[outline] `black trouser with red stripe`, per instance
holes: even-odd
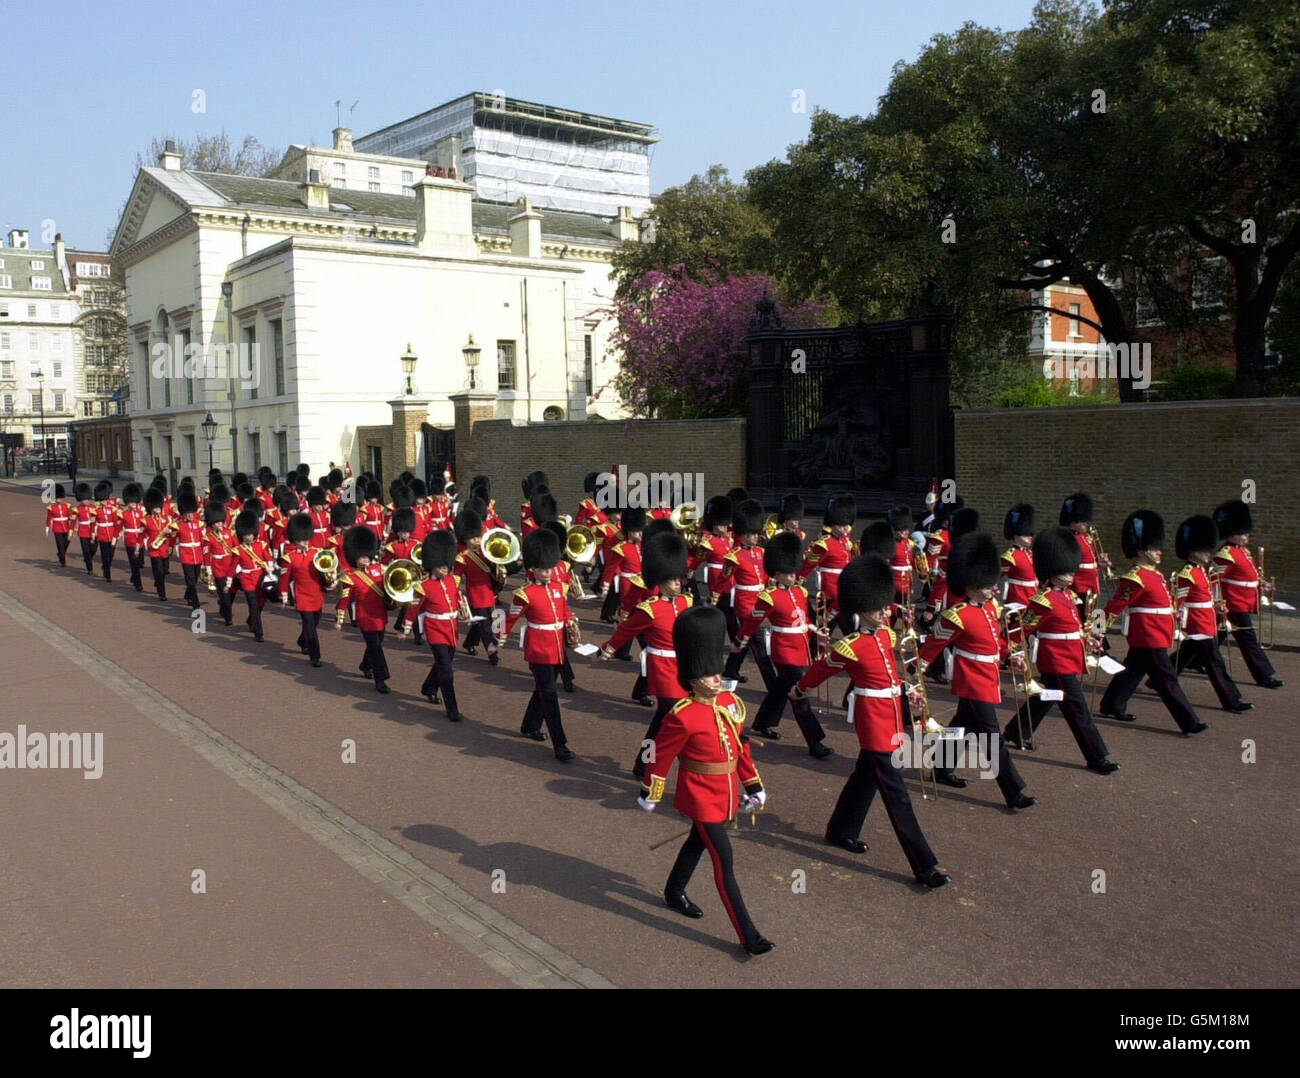
[[[365,654],[361,665],[366,673],[374,679],[377,684],[388,681],[390,675],[383,647],[385,630],[362,630],[362,635],[366,645]]]
[[[990,746],[996,744],[998,751],[998,770],[996,781],[1005,800],[1009,801],[1024,788],[1025,784],[1015,767],[997,721],[995,705],[989,702],[960,697],[955,715],[949,725],[962,727],[969,731],[973,729],[988,736]],[[944,766],[936,757],[935,775],[951,774],[952,766]]]
[[[1276,671],[1260,646],[1251,613],[1228,613],[1228,619],[1233,627],[1232,636],[1240,651],[1250,673],[1257,684],[1264,685],[1276,678]]]
[[[1206,673],[1222,707],[1231,708],[1242,701],[1241,693],[1228,672],[1218,641],[1212,637],[1200,638],[1186,638],[1181,642],[1177,655],[1175,669],[1177,674],[1193,664]]]
[[[455,693],[453,663],[455,655],[455,646],[439,643],[430,645],[434,661],[434,665],[424,680],[421,689],[421,694],[429,698],[440,691],[448,716],[459,714]]]
[[[1163,648],[1143,648],[1131,646],[1124,661],[1124,669],[1113,676],[1100,704],[1102,714],[1124,715],[1131,695],[1144,677],[1149,677],[1157,693],[1182,731],[1188,734],[1200,721],[1180,686],[1167,650]]]
[[[498,646],[492,623],[492,617],[496,606],[490,606],[486,608],[471,608],[471,615],[477,617],[482,617],[483,621],[471,621],[464,640],[463,646],[468,649],[482,642],[489,654],[497,650]]]
[[[146,552],[144,546],[128,546],[125,548],[130,570],[130,581],[137,591],[142,590],[142,572],[146,556]]]
[[[201,567],[199,564],[191,564],[182,562],[181,565],[185,586],[184,600],[193,608],[198,608],[200,604],[198,593],[199,572]]]
[[[600,613],[601,620],[607,621],[615,616],[619,608],[620,598],[620,590],[621,581],[617,575],[610,582],[609,588],[603,601]]]
[[[313,662],[320,662],[321,652],[318,631],[318,625],[322,615],[322,610],[309,611],[298,610],[302,627],[297,643],[300,649],[305,649]]]
[[[568,743],[563,727],[556,685],[556,672],[559,666],[548,663],[529,663],[535,682],[535,688],[530,698],[521,727],[521,732],[530,733],[538,732],[545,721],[555,749],[560,749]]]
[[[260,589],[244,589],[243,593],[249,612],[247,623],[253,632],[256,639],[260,640],[263,635],[263,628],[261,616],[261,611],[266,601],[265,592]]]
[[[1076,674],[1062,675],[1039,672],[1044,688],[1062,691],[1063,699],[1056,702],[1087,763],[1094,764],[1104,761],[1108,755],[1108,749],[1090,714],[1082,689],[1080,676]],[[1035,695],[1031,697],[1027,706],[1022,704],[1004,732],[1004,738],[1013,743],[1020,743],[1022,726],[1032,736],[1054,703]]]
[[[66,566],[66,556],[69,543],[69,538],[68,533],[53,532],[56,548],[56,554],[60,565]]]
[[[150,557],[151,569],[156,593],[160,599],[166,599],[165,586],[165,579],[169,571],[169,557]]]
[[[103,578],[107,581],[111,582],[111,571],[112,563],[114,558],[115,546],[114,542],[101,540],[98,543]]]
[[[666,698],[657,696],[657,704],[655,712],[639,747],[636,761],[633,768],[634,776],[639,779],[643,777],[648,762],[647,755],[650,749],[645,743],[656,739],[666,716],[681,697]]]
[[[678,855],[666,885],[666,894],[671,896],[683,894],[704,850],[708,851],[713,864],[715,883],[727,913],[742,944],[755,942],[760,935],[749,915],[734,876],[731,846],[724,823],[706,823],[695,820],[691,832]]]
[[[778,676],[769,654],[765,635],[760,628],[750,640],[746,649],[738,653],[729,653],[724,668],[723,677],[729,680],[738,679],[746,653],[752,654],[767,691],[772,692],[777,685]],[[737,637],[741,626],[732,601],[724,609],[727,620],[729,634],[733,642]]]
[[[794,701],[789,700],[789,692],[802,678],[808,667],[781,664],[776,666],[777,679],[764,699],[753,722],[754,729],[775,728],[781,719],[787,703],[791,703],[794,716],[801,732],[810,748],[824,740],[825,733],[807,697]]]
[[[877,789],[897,838],[915,877],[922,877],[937,865],[937,859],[928,844],[916,819],[900,768],[896,767],[891,752],[873,752],[865,749],[860,751],[855,769],[844,786],[827,826],[827,834],[836,839],[858,840]]]
[[[93,562],[96,544],[94,538],[78,536],[80,544],[85,567],[88,574],[92,571]]]
[[[232,608],[234,596],[233,585],[233,578],[217,577],[216,581],[219,612],[225,624],[231,624],[233,616]]]

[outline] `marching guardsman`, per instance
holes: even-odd
[[[290,487],[278,487],[275,494],[276,500],[274,507],[268,507],[268,511],[260,515],[261,530],[258,536],[264,539],[278,558],[284,551],[288,544],[287,535],[288,520],[297,513],[297,496]]]
[[[413,560],[413,552],[418,543],[413,535],[419,521],[414,507],[403,505],[393,510],[390,520],[391,532],[378,557],[374,559],[385,566],[398,559]],[[395,630],[401,628],[407,604],[398,604],[393,623]],[[420,643],[420,636],[417,628],[416,643]]]
[[[1241,500],[1232,500],[1219,505],[1214,512],[1214,520],[1223,543],[1214,558],[1234,638],[1250,673],[1257,684],[1268,689],[1282,688],[1283,684],[1259,644],[1252,618],[1260,609],[1259,594],[1272,595],[1273,583],[1261,579],[1248,549],[1252,520],[1249,507]]]
[[[620,608],[617,618],[619,625],[629,617],[640,603],[655,596],[657,588],[647,584],[641,572],[624,580],[620,595]],[[648,693],[648,682],[645,659],[642,653],[639,673],[630,696],[642,706],[654,706],[654,700]],[[664,534],[677,534],[670,520],[658,518],[648,521],[642,534],[641,549],[643,553],[647,544],[654,536]],[[613,656],[624,661],[631,661],[630,643],[627,643]],[[635,637],[643,651],[647,643],[640,634]]]
[[[1187,667],[1189,658],[1198,661],[1201,669],[1206,671],[1223,710],[1236,713],[1251,710],[1254,705],[1244,701],[1236,684],[1227,671],[1217,638],[1220,611],[1216,606],[1209,566],[1218,546],[1218,531],[1213,518],[1199,514],[1181,522],[1175,537],[1176,555],[1186,563],[1175,578],[1174,607],[1178,624],[1184,635],[1178,650],[1175,666],[1176,674]]]
[[[953,539],[950,529],[950,523],[954,512],[964,506],[964,500],[958,495],[952,502],[936,501],[929,518],[929,530],[926,536],[926,553],[930,568],[930,583],[924,620],[927,626],[931,624],[938,611],[943,608],[947,591],[946,566]]]
[[[358,514],[356,502],[340,500],[330,509],[331,534],[327,546],[335,555],[338,560],[338,572],[340,576],[352,568],[343,551],[343,537],[346,531],[358,523]]]
[[[739,697],[722,690],[722,672],[727,644],[726,617],[716,607],[694,607],[677,617],[673,630],[679,686],[690,695],[673,706],[648,753],[648,769],[637,804],[652,812],[662,800],[673,761],[680,759],[674,807],[694,825],[676,859],[664,890],[666,905],[690,918],[701,918],[704,912],[687,897],[686,888],[703,852],[709,853],[720,898],[743,948],[753,955],[768,953],[774,945],[760,934],[749,915],[733,872],[731,844],[725,826],[741,812],[753,812],[764,806],[766,795],[748,746],[741,736],[746,711]]]
[[[324,489],[318,486],[312,486],[307,493],[308,511],[313,523],[313,534],[309,544],[313,549],[323,549],[327,544],[331,528],[327,495]]]
[[[795,701],[831,677],[842,672],[851,680],[850,719],[861,746],[855,768],[842,790],[823,836],[827,844],[859,855],[869,849],[859,836],[877,791],[916,881],[932,889],[950,883],[921,831],[893,753],[907,743],[909,714],[904,705],[904,691],[895,656],[896,636],[888,624],[897,587],[893,571],[886,558],[872,553],[855,559],[841,575],[839,624],[845,635],[789,690]]]
[[[328,505],[331,509],[342,501],[342,488],[345,476],[342,470],[332,466],[322,485],[326,488]]]
[[[469,617],[469,609],[453,570],[456,560],[456,537],[444,528],[429,533],[422,542],[421,559],[426,578],[415,584],[416,600],[408,608],[402,632],[406,636],[412,622],[416,622],[433,655],[434,665],[422,684],[421,692],[432,704],[443,703],[449,720],[455,723],[466,718],[459,710],[455,691],[453,666],[458,631],[456,623]]]
[[[467,508],[460,511],[454,520],[455,538],[465,549],[455,557],[454,567],[456,574],[463,583],[463,591],[473,618],[480,620],[471,620],[463,645],[467,655],[474,656],[478,643],[483,642],[490,666],[499,664],[499,649],[492,622],[497,597],[505,581],[505,573],[486,558],[481,549],[483,523],[476,511]]]
[[[232,625],[232,609],[235,585],[235,538],[227,523],[225,505],[218,501],[209,503],[204,509],[205,534],[204,561],[216,589],[220,615],[227,626]]]
[[[768,579],[764,564],[764,549],[759,545],[764,521],[763,507],[757,500],[750,499],[734,504],[732,522],[733,537],[736,544],[725,556],[723,574],[732,584],[732,601],[722,608],[727,620],[729,635],[734,642],[740,635],[743,622],[750,617],[758,597],[766,587]],[[724,679],[740,681],[740,672],[746,652],[751,652],[769,694],[777,688],[779,680],[769,653],[766,636],[750,636],[744,649],[730,651],[724,670]]]
[[[537,522],[533,519],[531,501],[532,497],[537,493],[539,488],[544,488],[549,492],[549,481],[545,473],[541,471],[533,471],[524,477],[521,483],[524,501],[520,505],[520,532],[521,538],[525,537],[537,526]]]
[[[284,568],[279,577],[280,602],[286,606],[292,596],[302,627],[297,643],[301,651],[309,656],[312,668],[322,666],[318,627],[324,604],[324,591],[333,585],[312,563],[316,552],[310,545],[313,533],[312,518],[306,513],[298,513],[291,517],[288,524],[287,535],[290,545],[280,560]]]
[[[1035,533],[1035,516],[1033,506],[1024,503],[1013,506],[1004,517],[1004,538],[1010,541],[1011,545],[1002,555],[1002,604],[1010,610],[1023,610],[1027,608],[1031,599],[1040,592],[1031,551]]]
[[[729,530],[734,510],[733,503],[726,496],[717,496],[707,500],[700,520],[701,536],[698,552],[704,559],[708,600],[711,604],[721,607],[729,606],[734,579],[725,575],[725,560],[733,545]]]
[[[145,548],[149,556],[154,584],[159,601],[166,601],[165,580],[168,573],[172,539],[178,527],[165,513],[165,497],[160,487],[152,486],[144,493],[144,504],[147,514],[144,523]]]
[[[268,570],[273,572],[273,554],[267,542],[259,538],[260,524],[256,512],[242,509],[235,519],[234,527],[237,544],[235,551],[235,575],[238,587],[245,600],[249,613],[246,623],[254,635],[255,642],[264,640],[261,613],[267,599],[266,587]]]
[[[623,540],[622,522],[623,508],[613,505],[607,512],[607,520],[592,529],[599,541],[598,560],[600,567],[600,586],[598,594],[602,601],[600,620],[610,623],[614,622],[614,613],[617,608],[617,563],[612,553],[613,547]]]
[[[102,574],[105,581],[111,582],[111,569],[121,525],[121,509],[117,501],[113,496],[113,483],[105,478],[96,483],[94,495],[96,505],[94,538],[99,550]]]
[[[911,609],[914,586],[914,566],[912,532],[915,524],[910,508],[904,504],[898,504],[888,511],[886,517],[894,531],[895,549],[891,562],[896,588],[895,603],[904,610]]]
[[[1090,532],[1093,513],[1093,501],[1086,493],[1078,492],[1064,499],[1058,522],[1072,531],[1081,552],[1081,562],[1075,575],[1073,588],[1082,611],[1089,595],[1100,596],[1100,573],[1111,569],[1110,559],[1100,557],[1094,548]]]
[[[198,517],[198,500],[193,488],[181,487],[177,494],[177,508],[180,516],[176,523],[176,546],[185,584],[184,599],[193,610],[200,606],[198,594],[199,572],[203,562],[204,534],[204,524]]]
[[[367,482],[364,489],[364,501],[358,510],[358,523],[368,527],[375,532],[376,538],[382,541],[385,536],[386,514],[381,500],[382,494],[382,488],[378,482],[372,479]]]
[[[805,538],[805,534],[801,527],[802,518],[805,511],[805,505],[803,500],[798,494],[788,493],[779,500],[777,516],[780,529],[797,535],[802,542]]]
[[[828,531],[808,546],[799,576],[804,580],[813,572],[817,572],[817,586],[825,604],[828,616],[834,616],[838,609],[837,605],[838,577],[855,554],[851,533],[857,517],[856,500],[850,495],[838,495],[829,500],[824,513],[823,526]]]
[[[243,501],[239,493],[242,483],[238,472],[230,481],[227,485],[228,492],[226,502],[228,512],[236,515],[243,510]]]
[[[343,546],[350,569],[339,577],[340,596],[336,611],[335,629],[340,632],[348,613],[365,640],[365,652],[359,668],[364,677],[373,678],[377,693],[386,694],[391,692],[387,684],[390,674],[383,647],[388,615],[388,600],[384,587],[384,570],[378,558],[379,544],[372,530],[364,526],[354,525],[343,535]]]
[[[130,569],[130,582],[138,593],[143,590],[141,575],[147,555],[145,547],[145,511],[143,506],[144,490],[138,482],[130,482],[123,489],[123,506],[121,516],[121,534]]]
[[[564,589],[552,581],[552,571],[560,559],[560,544],[555,534],[546,529],[535,529],[523,540],[522,551],[525,568],[533,571],[536,581],[516,591],[505,623],[504,634],[507,639],[520,618],[525,621],[524,650],[535,684],[521,727],[521,735],[538,741],[545,740],[540,728],[544,720],[550,733],[556,758],[561,761],[571,761],[575,755],[568,747],[555,685],[556,673],[563,660],[570,623],[577,624],[569,612]]]
[[[55,499],[46,507],[45,530],[47,535],[53,534],[56,547],[56,555],[61,566],[66,566],[66,556],[69,540],[69,535],[73,528],[73,520],[71,508],[66,501],[66,490],[62,484],[55,484]]]
[[[1010,652],[1001,632],[999,609],[995,596],[1000,578],[1000,558],[994,541],[982,532],[965,534],[955,542],[949,557],[948,576],[951,598],[957,601],[940,615],[933,631],[921,645],[920,658],[929,665],[944,649],[951,648],[951,686],[959,702],[952,724],[979,731],[997,745],[999,768],[996,781],[1009,809],[1030,808],[1037,800],[1022,793],[1025,784],[1013,764],[996,717],[996,705],[1001,702],[999,668]],[[953,773],[952,767],[935,765],[935,780],[960,789],[968,782]],[[1009,658],[1016,672],[1024,667],[1023,656],[1018,654]]]
[[[1083,556],[1072,533],[1064,527],[1052,527],[1040,532],[1032,541],[1032,562],[1035,579],[1044,581],[1045,588],[1032,596],[1022,616],[1022,635],[1045,688],[1062,692],[1059,708],[1090,770],[1104,775],[1115,772],[1120,766],[1108,760],[1108,748],[1094,723],[1080,684],[1085,671],[1089,636],[1081,622],[1073,588],[1073,574]],[[1024,748],[1020,734],[1022,729],[1033,735],[1053,704],[1036,695],[1029,698],[1003,732],[1004,739],[1015,748]]]
[[[1209,726],[1200,720],[1180,686],[1169,656],[1175,625],[1166,579],[1159,570],[1165,537],[1163,519],[1155,512],[1140,509],[1125,518],[1120,539],[1125,556],[1134,560],[1133,567],[1120,578],[1115,594],[1103,609],[1109,619],[1123,614],[1122,632],[1129,644],[1123,670],[1113,676],[1100,704],[1099,714],[1124,721],[1136,721],[1136,717],[1124,709],[1145,675],[1184,734],[1199,733]]]
[[[93,574],[93,561],[95,552],[96,506],[93,496],[93,488],[88,482],[78,482],[74,488],[76,503],[74,517],[76,524],[76,532],[80,545],[87,574]]]
[[[634,638],[642,640],[641,663],[647,691],[656,698],[657,707],[641,744],[655,739],[670,708],[685,694],[677,679],[676,657],[673,645],[672,630],[677,617],[691,606],[691,600],[682,594],[682,584],[686,571],[687,551],[685,541],[672,532],[656,534],[644,543],[641,579],[651,591],[620,624],[598,653],[598,661],[608,661]],[[639,750],[632,772],[640,779],[645,771],[645,753]]]
[[[434,506],[429,497],[429,489],[425,481],[415,478],[409,485],[414,502],[413,506],[415,521],[411,534],[413,540],[417,544],[431,531],[441,528],[450,529],[450,522],[433,523]]]
[[[753,731],[760,736],[779,741],[776,729],[793,690],[813,662],[808,638],[815,632],[806,589],[796,581],[802,562],[802,542],[796,532],[779,530],[768,542],[763,550],[764,570],[769,582],[758,595],[751,611],[742,621],[733,653],[741,652],[755,638],[761,626],[771,632],[770,657],[777,675],[754,720]],[[833,750],[824,743],[825,733],[808,700],[800,698],[793,701],[793,713],[812,756],[822,758],[833,755]],[[820,639],[829,640],[828,634],[822,633]]]
[[[554,567],[551,580],[552,584],[561,588],[567,597],[572,594],[573,576],[571,567],[563,555]],[[570,693],[574,692],[575,675],[566,649],[558,670],[564,690]],[[562,522],[552,517],[541,521],[539,527],[549,530],[556,535],[563,553],[567,536],[567,530]],[[530,571],[527,575],[530,583],[535,579]]]
[[[312,485],[306,474],[300,472],[292,477],[291,485],[297,500],[297,512],[307,513],[310,509],[308,498]]]
[[[613,622],[619,609],[622,590],[625,586],[627,579],[639,573],[641,566],[640,546],[646,524],[646,510],[638,507],[626,507],[619,513],[620,527],[612,542],[606,541],[606,563],[603,576],[609,583],[600,614],[602,621]]]
[[[258,472],[258,486],[253,495],[260,499],[264,508],[269,509],[274,503],[274,490],[277,481],[275,473],[268,468],[264,467]],[[309,505],[311,501],[309,496]]]
[[[605,523],[608,518],[604,510],[596,504],[594,497],[599,480],[600,472],[588,472],[584,478],[583,489],[586,496],[581,502],[574,520],[574,524],[592,528],[596,525]]]

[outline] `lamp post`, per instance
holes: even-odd
[[[413,395],[415,391],[412,382],[412,378],[418,359],[417,355],[412,351],[411,345],[408,341],[406,352],[399,358],[406,377],[404,395]]]
[[[209,468],[208,473],[210,478],[214,467],[213,460],[213,444],[216,436],[218,425],[210,411],[206,415],[201,425],[204,436],[208,444],[209,456]]]
[[[228,389],[227,396],[230,406],[230,425],[229,430],[232,446],[232,472],[238,472],[238,459],[234,372],[233,311],[233,283],[227,280],[222,282],[221,291],[226,304],[226,313],[227,331],[226,335],[227,353]]]
[[[43,389],[43,371],[39,371],[36,377],[38,384],[38,395],[42,449],[42,470],[45,475],[50,474],[49,448],[46,433],[43,400],[44,396]]]
[[[481,348],[475,344],[471,333],[466,344],[462,350],[464,361],[470,373],[470,390],[476,389],[475,372],[480,360]]]

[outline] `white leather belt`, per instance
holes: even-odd
[[[900,685],[895,685],[888,688],[881,689],[877,689],[853,687],[850,691],[852,695],[870,698],[890,698],[900,696],[902,691]]]
[[[771,632],[785,634],[795,634],[802,635],[808,633],[812,627],[808,625],[802,626],[769,626]]]
[[[527,620],[526,625],[528,629],[543,631],[548,630],[558,630],[564,627],[561,623],[533,623]]]
[[[1000,661],[1000,656],[996,654],[988,654],[974,653],[958,648],[954,648],[953,651],[956,655],[974,661],[989,663],[996,663]]]
[[[1185,609],[1210,609],[1214,607],[1213,601],[1200,601],[1196,602],[1190,601],[1185,601],[1180,606]]]
[[[200,542],[181,542],[177,544],[179,547],[186,548],[198,547],[202,545]]]
[[[457,612],[427,612],[422,612],[419,616],[422,619],[427,618],[435,620],[455,620],[459,616]]]
[[[1254,589],[1258,587],[1258,580],[1246,581],[1233,580],[1224,578],[1222,583],[1227,586],[1246,588]]]
[[[818,571],[824,573],[836,575],[842,572],[843,568],[834,568],[820,567]]]
[[[650,647],[646,646],[643,650],[643,654],[649,654],[664,658],[676,658],[676,654],[675,650]]]
[[[747,585],[735,584],[734,587],[736,591],[755,592],[763,590],[763,585]]]
[[[902,564],[890,563],[890,568],[895,572],[906,572],[911,571],[912,567],[911,563]]]
[[[1083,636],[1082,630],[1070,633],[1053,633],[1039,632],[1035,635],[1040,639],[1053,640],[1081,640]]]
[[[1007,582],[1012,585],[1024,588],[1037,588],[1038,584],[1036,580],[1026,580],[1011,578],[1007,578]]]
[[[1089,570],[1097,568],[1097,563],[1082,563],[1079,565],[1079,569],[1087,569]]]
[[[711,570],[720,571],[725,567],[722,563],[706,563],[707,568]]]
[[[1158,608],[1136,607],[1129,607],[1127,612],[1151,615],[1169,615],[1173,613],[1171,607]]]

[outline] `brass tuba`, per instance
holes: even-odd
[[[423,578],[423,572],[416,563],[408,559],[396,559],[383,570],[383,586],[385,594],[393,606],[408,604],[414,600],[414,585]]]
[[[484,557],[494,565],[503,568],[519,560],[521,556],[521,542],[518,536],[508,528],[498,527],[488,530],[482,537],[480,549]]]

